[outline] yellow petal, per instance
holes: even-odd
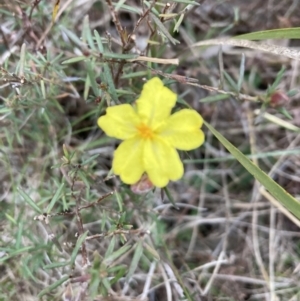
[[[149,139],[145,140],[144,151],[144,163],[145,169],[151,181],[155,186],[160,187],[165,187],[168,183],[170,179],[175,181],[179,179],[183,176],[183,165],[176,150],[163,140],[158,137],[153,139]]]
[[[157,131],[158,135],[163,139],[168,142],[177,149],[182,150],[191,150],[196,148],[203,144],[204,140],[204,134],[200,128],[203,123],[203,118],[194,110],[184,109],[175,113],[169,117],[166,121]]]
[[[143,159],[144,141],[135,137],[131,139],[125,141],[121,143],[117,149],[114,154],[113,165],[112,165],[114,173],[117,175],[119,175],[122,181],[127,184],[133,184],[139,181],[145,171],[143,164]]]
[[[138,113],[145,121],[148,125],[154,128],[162,121],[170,116],[171,110],[174,106],[176,102],[177,95],[169,89],[163,85],[163,83],[158,77],[154,77],[146,83],[144,84],[142,92],[137,102],[137,109]]]
[[[98,125],[108,136],[123,140],[131,138],[137,133],[136,125],[140,123],[140,119],[139,117],[131,105],[127,104],[122,104],[124,105],[119,105],[107,108],[106,114],[98,119]]]

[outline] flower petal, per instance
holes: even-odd
[[[143,157],[145,169],[151,181],[155,186],[160,187],[165,187],[168,183],[170,179],[175,181],[179,179],[183,176],[183,165],[176,150],[163,140],[158,137],[153,139],[149,139],[145,141],[144,150],[144,157]]]
[[[158,135],[163,139],[168,142],[177,149],[182,150],[191,150],[196,148],[203,144],[204,140],[204,134],[200,128],[203,124],[203,120],[201,116],[194,110],[184,109],[178,112],[177,112],[170,116],[167,120],[157,131]]]
[[[131,138],[137,133],[136,125],[140,123],[140,119],[139,117],[131,105],[126,104],[119,105],[110,107],[106,109],[106,114],[98,119],[98,125],[108,136],[123,140]]]
[[[112,165],[114,173],[117,175],[119,175],[122,181],[127,184],[133,184],[139,181],[145,171],[143,164],[143,157],[144,141],[135,137],[135,138],[130,139],[123,142],[119,145],[114,154],[113,165]]]
[[[171,110],[174,106],[176,102],[177,95],[169,89],[163,85],[163,83],[158,77],[154,77],[146,83],[144,84],[142,92],[137,102],[137,110],[139,115],[144,118],[144,120],[150,127],[154,128],[163,120],[170,116]]]

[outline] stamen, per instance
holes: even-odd
[[[141,137],[145,139],[151,139],[153,137],[153,133],[152,129],[148,126],[142,123],[143,124],[140,124],[137,128]]]

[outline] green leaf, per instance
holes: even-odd
[[[107,83],[108,85],[108,89],[111,96],[114,101],[118,101],[118,97],[116,91],[116,90],[111,72],[110,68],[108,64],[109,63],[104,62],[103,65],[104,72],[100,74],[101,78],[102,81]],[[97,44],[100,54],[104,52],[104,49],[101,38],[99,34],[96,30],[94,30],[94,34]]]
[[[104,258],[105,258],[111,255],[113,252],[115,245],[116,240],[115,236],[113,236],[111,241],[106,251]]]
[[[69,64],[85,60],[88,58],[85,56],[76,56],[78,57],[74,57],[66,60],[61,63],[63,64]]]
[[[229,84],[234,90],[236,92],[238,92],[238,87],[237,85],[230,75],[225,71],[223,71],[223,73],[226,79]]]
[[[286,191],[265,173],[236,148],[222,135],[215,129],[211,125],[204,121],[205,125],[231,154],[245,167],[248,172],[254,176],[256,180],[262,184],[270,193],[272,195],[285,207],[299,219],[300,219],[300,203],[291,195]]]
[[[64,187],[64,183],[61,183],[61,184],[55,194],[50,202],[46,211],[47,213],[51,213],[50,212],[59,198]]]
[[[125,253],[130,249],[131,249],[132,246],[130,245],[125,245],[123,246],[116,251],[111,254],[111,255],[104,259],[103,264],[108,264],[115,260],[115,259],[119,257]]]
[[[57,268],[62,267],[69,265],[70,265],[70,261],[65,261],[63,262],[57,262],[53,263],[43,266],[43,268],[44,270]]]
[[[179,208],[177,207],[174,199],[172,195],[167,187],[162,188],[163,192],[164,191],[168,198],[171,204],[177,209]]]
[[[283,108],[279,108],[278,111],[282,114],[288,119],[293,120],[293,118],[287,110],[286,108],[282,107]]]
[[[283,77],[285,71],[285,67],[282,67],[280,71],[278,73],[273,84],[268,88],[268,93],[272,93],[276,89]]]
[[[255,40],[276,39],[299,39],[300,35],[300,27],[296,27],[298,28],[291,28],[275,29],[263,31],[259,31],[241,35],[233,37],[236,39]]]
[[[76,245],[72,252],[71,259],[71,261],[72,265],[75,261],[77,255],[88,234],[88,231],[87,231],[81,235],[78,239],[76,243]]]
[[[153,20],[156,24],[159,29],[162,33],[172,44],[176,45],[176,43],[180,43],[180,42],[172,37],[166,28],[160,20],[161,19],[157,18],[154,14],[151,14],[151,16]]]
[[[95,96],[99,96],[99,90],[98,85],[96,81],[96,74],[94,69],[93,68],[94,62],[88,61],[86,63],[87,69],[87,73],[89,77],[89,82]]]
[[[230,95],[226,94],[216,94],[218,95],[214,95],[208,96],[199,100],[200,103],[210,103],[219,101],[229,99],[230,97]]]
[[[112,59],[129,60],[135,59],[140,55],[134,54],[126,54],[116,53],[106,52],[102,52],[101,55],[103,58],[110,59],[110,58]]]
[[[128,281],[131,278],[137,267],[143,253],[143,242],[141,240],[135,245],[136,247],[133,258],[132,259],[130,267],[126,278],[127,278]]]
[[[83,28],[82,32],[83,42],[85,43],[87,42],[90,48],[91,49],[95,51],[96,49],[93,39],[93,38],[89,23],[89,17],[87,14],[84,18],[83,23]]]
[[[64,276],[60,279],[52,284],[48,286],[38,294],[38,298],[40,298],[46,294],[47,294],[53,290],[58,287],[70,278],[69,277],[67,274],[66,276]]]
[[[35,203],[30,197],[31,196],[27,195],[24,191],[22,191],[19,187],[18,190],[20,194],[28,205],[34,210],[39,213],[42,213],[42,211]]]

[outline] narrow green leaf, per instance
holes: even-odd
[[[184,16],[184,14],[181,14],[179,18],[178,19],[178,20],[175,25],[173,31],[174,32],[178,32],[179,30],[179,28],[183,20]]]
[[[114,101],[118,101],[118,97],[116,91],[116,90],[112,76],[111,71],[108,64],[109,63],[103,62],[103,66],[104,72],[100,74],[101,78],[102,81],[107,83],[109,92]],[[102,43],[101,38],[99,34],[95,29],[94,32],[95,37],[98,47],[100,53],[102,53],[104,52],[104,48]]]
[[[118,11],[126,1],[127,0],[118,0],[120,1],[116,4],[115,9],[115,11]]]
[[[11,112],[11,108],[6,107],[2,107],[1,109],[0,107],[0,113],[3,114],[10,112]]]
[[[158,252],[148,244],[146,243],[144,243],[144,246],[147,251],[153,256],[155,260],[160,260],[160,257]]]
[[[34,210],[39,213],[42,213],[42,211],[29,196],[23,191],[19,188],[18,189],[18,190],[20,194],[23,198],[26,203]]]
[[[98,85],[96,81],[96,77],[95,72],[92,66],[92,62],[89,60],[87,61],[86,62],[87,68],[87,72],[89,77],[89,81],[95,96],[98,96],[99,94],[99,90]]]
[[[104,258],[108,257],[109,256],[112,254],[114,249],[116,240],[115,236],[113,236],[109,245],[106,251]]]
[[[236,39],[253,40],[278,39],[299,39],[300,35],[300,27],[295,27],[297,28],[289,28],[275,29],[263,31],[259,31],[241,35],[233,37]]]
[[[64,187],[64,183],[61,183],[61,184],[53,197],[48,206],[46,212],[49,213],[50,213],[53,208],[55,204],[58,200]]]
[[[38,294],[38,298],[40,298],[50,292],[56,288],[60,286],[66,281],[70,278],[69,277],[67,274],[66,276],[64,276],[60,279],[52,284],[48,286]]]
[[[123,201],[120,195],[116,190],[115,193],[114,193],[116,197],[118,204],[120,213],[121,212],[123,211]]]
[[[80,39],[77,35],[73,33],[74,32],[66,28],[62,25],[60,25],[59,28],[69,37],[71,41],[81,48],[86,46]]]
[[[125,274],[128,268],[123,265],[118,265],[117,267],[111,268],[109,269],[109,273],[112,273],[114,275],[112,279],[110,281],[110,285],[112,285],[118,282]]]
[[[223,73],[227,81],[234,90],[236,92],[238,92],[238,88],[236,83],[235,82],[231,77],[226,71],[223,71]]]
[[[100,36],[97,30],[94,30],[94,33],[95,37],[98,47],[100,53],[103,53],[104,51],[104,49],[102,41]]]
[[[107,52],[103,52],[102,51],[101,56],[108,59],[110,58],[114,59],[131,60],[136,58],[140,55],[134,54],[129,54],[113,53]]]
[[[87,14],[84,18],[83,23],[83,27],[82,32],[83,42],[88,44],[91,50],[96,50],[95,44],[94,43],[92,34],[89,23],[89,17]]]
[[[178,207],[176,205],[175,201],[168,188],[167,187],[163,187],[165,188],[162,188],[165,193],[167,196],[170,202],[174,207],[178,209]]]
[[[123,79],[127,79],[139,77],[138,78],[145,76],[147,76],[148,72],[149,71],[138,71],[136,72],[128,72],[127,74],[127,72],[120,77]]]
[[[156,24],[159,29],[162,33],[171,43],[175,45],[180,42],[172,37],[169,32],[163,24],[158,17],[157,17],[152,13],[151,12],[151,16],[153,20]]]
[[[286,117],[287,119],[292,120],[293,120],[293,118],[290,114],[285,107],[281,107],[283,108],[279,108],[278,111]]]
[[[278,73],[275,80],[271,86],[269,87],[268,92],[270,93],[274,91],[277,87],[282,79],[283,76],[286,69],[284,68],[286,67],[282,67],[280,71]]]
[[[10,215],[6,213],[5,212],[5,217],[11,222],[15,225],[17,225],[17,220]]]
[[[132,257],[131,265],[130,265],[128,273],[126,277],[127,281],[131,278],[137,267],[142,255],[143,255],[143,241],[141,240],[134,246],[136,246],[133,258]]]
[[[122,10],[131,12],[139,15],[143,14],[143,13],[142,9],[132,6],[124,4],[120,5],[120,8],[122,8]],[[116,5],[116,3],[113,3],[113,5]]]
[[[74,57],[66,60],[61,63],[63,64],[69,64],[85,60],[88,58],[85,56],[76,56],[78,57]]]
[[[87,231],[81,235],[78,239],[76,243],[76,245],[74,249],[73,250],[71,257],[71,263],[73,264],[75,261],[77,255],[79,251],[79,250],[81,247],[88,234],[88,231]]]
[[[298,200],[297,200],[287,192],[279,185],[264,172],[259,168],[243,154],[236,148],[222,135],[215,129],[211,125],[204,121],[206,126],[215,136],[230,153],[244,166],[248,172],[254,176],[256,180],[262,184],[270,193],[272,195],[284,206],[300,220],[300,204]]]
[[[227,99],[231,98],[230,97],[230,95],[226,94],[218,94],[216,95],[208,96],[199,100],[200,103],[210,103],[219,101]]]
[[[13,251],[6,255],[0,258],[0,263],[2,263],[9,259],[15,257],[13,256],[17,256],[23,253],[27,253],[37,249],[35,247],[29,246],[31,247],[26,247],[19,249],[15,251]]]
[[[116,92],[120,95],[135,95],[137,94],[131,91],[128,91],[120,89],[116,89]]]
[[[87,100],[89,93],[90,88],[91,86],[90,82],[90,78],[88,74],[87,75],[85,81],[84,91],[83,96],[84,94],[84,100]]]
[[[116,251],[114,252],[109,256],[103,260],[103,264],[108,264],[112,262],[119,257],[124,254],[130,249],[131,249],[132,246],[130,245],[125,245],[123,246]]]
[[[104,81],[107,82],[109,88],[109,92],[111,96],[114,101],[118,101],[118,97],[116,91],[114,83],[112,76],[111,71],[108,64],[106,63],[105,62],[103,67],[104,69]]]
[[[247,158],[252,159],[256,158],[259,159],[264,158],[275,157],[293,155],[300,155],[300,150],[299,148],[295,148],[295,149],[279,151],[274,151],[262,153],[252,154],[244,154]],[[235,160],[235,157],[231,155],[226,155],[228,156],[212,158],[196,159],[189,159],[183,160],[183,163],[187,164],[192,163],[217,163],[229,161],[231,160]]]
[[[85,160],[81,163],[81,167],[82,166],[86,165],[95,159],[100,156],[100,154],[96,154],[92,156],[86,160]]]
[[[43,266],[43,268],[44,270],[57,268],[62,267],[69,265],[70,265],[70,261],[66,261],[64,262],[57,262],[53,263]]]

